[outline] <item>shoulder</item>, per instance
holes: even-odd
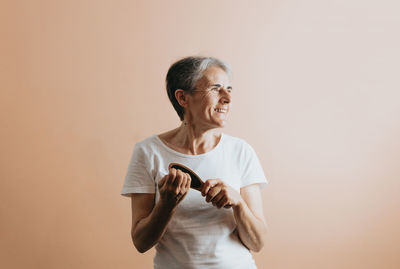
[[[242,150],[244,151],[253,150],[253,149],[249,143],[242,138],[237,137],[229,135],[224,133],[223,135],[224,137],[224,144],[226,144],[231,147],[235,148],[235,150]]]
[[[250,162],[256,158],[258,158],[256,152],[252,146],[245,140],[242,138],[232,136],[224,134],[224,139],[225,139],[224,143],[226,147],[227,154],[231,156],[231,158],[235,158],[241,163],[245,163]]]
[[[152,135],[150,136],[145,138],[141,140],[137,141],[135,145],[139,147],[146,147],[151,146],[155,144],[157,139],[157,135]]]
[[[150,154],[155,151],[155,149],[159,147],[159,143],[158,140],[157,135],[152,135],[148,137],[138,141],[134,144],[134,152],[135,152],[146,155]]]

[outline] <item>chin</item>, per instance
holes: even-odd
[[[224,122],[218,122],[217,125],[218,125],[217,128],[221,128],[225,127],[226,123],[226,121],[222,121]]]
[[[218,122],[214,122],[210,124],[209,123],[209,128],[212,129],[220,128],[224,128],[225,124],[225,123]]]
[[[214,119],[210,122],[209,123],[212,127],[213,128],[221,128],[225,127],[227,123],[227,119],[223,119],[217,118],[218,119]]]

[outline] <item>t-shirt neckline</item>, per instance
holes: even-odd
[[[162,146],[164,148],[168,151],[176,155],[187,158],[200,158],[208,155],[217,150],[221,145],[224,139],[225,135],[222,133],[221,132],[221,137],[217,145],[212,149],[211,150],[204,153],[195,155],[187,154],[182,153],[175,150],[166,145],[160,138],[157,134],[153,135],[155,138]]]

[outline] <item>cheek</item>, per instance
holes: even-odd
[[[205,108],[209,108],[214,107],[217,102],[216,101],[215,99],[210,96],[204,96],[204,97],[201,101],[202,106]]]

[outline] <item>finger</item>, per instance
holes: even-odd
[[[216,204],[216,205],[219,209],[223,207],[224,207],[229,204],[229,198],[227,196],[223,196]]]
[[[202,191],[201,189],[202,196],[206,196],[210,189],[216,185],[216,184],[220,182],[220,180],[218,179],[209,179],[203,184]]]
[[[161,189],[163,187],[169,176],[169,174],[165,175],[165,176],[160,179],[162,180],[159,180],[158,185],[159,189]]]
[[[222,206],[218,206],[225,201],[227,201],[227,198],[223,191],[222,189],[211,201],[213,205],[219,208]]]
[[[178,170],[177,173],[177,177],[174,185],[176,193],[181,193],[183,185],[185,185],[186,181],[185,180],[186,178],[185,173],[180,170]]]
[[[180,189],[180,191],[182,195],[186,193],[188,189],[187,188],[187,183],[190,179],[190,177],[187,173],[183,173],[183,178],[181,183],[179,187]]]
[[[184,173],[180,170],[177,170],[177,175],[176,179],[174,183],[174,187],[177,195],[178,194],[181,193],[181,187],[185,181],[185,177],[186,177]]]
[[[225,206],[224,204],[224,208],[230,208],[233,206],[228,202]]]
[[[191,180],[190,176],[186,173],[184,173],[184,179],[180,187],[180,194],[181,198],[178,200],[180,201],[184,199],[188,193],[188,191],[190,188],[190,184]]]
[[[169,185],[173,185],[176,178],[177,170],[175,168],[171,168],[169,171],[169,177],[167,181]]]
[[[190,188],[191,184],[191,178],[189,174],[187,174],[187,179],[185,188],[187,192]]]
[[[207,194],[206,197],[206,202],[211,202],[216,195],[221,191],[221,187],[218,185],[213,186],[215,187],[210,188],[210,189]]]

